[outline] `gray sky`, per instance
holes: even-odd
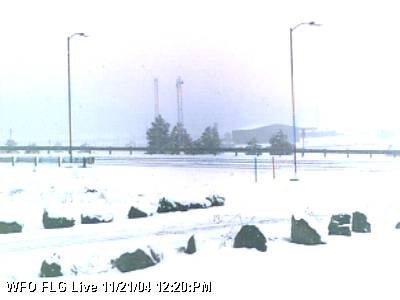
[[[67,73],[67,36],[75,32],[85,32],[89,38],[74,37],[71,41],[72,104],[73,108],[73,137],[75,145],[87,141],[92,144],[139,142],[144,139],[146,129],[154,118],[153,78],[158,76],[161,113],[172,124],[177,123],[175,79],[182,75],[185,125],[195,137],[207,126],[217,121],[222,134],[233,129],[277,122],[291,124],[289,45],[289,28],[301,22],[315,21],[324,25],[320,27],[302,26],[294,32],[295,83],[298,125],[341,130],[365,128],[374,129],[382,128],[399,129],[398,111],[400,96],[398,89],[400,60],[399,23],[396,1],[303,1],[299,0],[267,1],[187,1],[164,0],[128,1],[14,1],[0,1],[0,32],[2,41],[0,51],[0,142],[5,141],[12,127],[16,141],[46,143],[50,140],[66,143],[68,138]]]

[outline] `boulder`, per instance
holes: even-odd
[[[129,211],[128,214],[128,218],[131,219],[139,218],[143,218],[148,216],[148,214],[132,206]]]
[[[12,223],[6,222],[0,222],[0,234],[18,233],[22,232],[22,225],[21,225],[16,222],[10,222]]]
[[[223,206],[225,202],[225,198],[217,195],[213,195],[205,198],[207,199],[207,200],[211,202],[211,206]]]
[[[336,215],[332,215],[329,226],[328,227],[328,234],[331,235],[338,235],[351,236],[351,233],[350,226],[342,226],[345,225],[349,225],[351,220],[351,216],[347,214],[340,214]]]
[[[331,223],[333,221],[339,225],[351,224],[351,216],[348,214],[338,214],[336,215],[332,215],[331,219]]]
[[[112,222],[113,219],[106,219],[103,217],[99,215],[90,216],[88,215],[81,215],[81,224],[93,224],[104,223],[108,223]]]
[[[292,215],[291,222],[291,241],[294,243],[302,244],[307,245],[314,245],[321,244],[321,237],[317,232],[317,231],[310,226],[304,219],[296,220]]]
[[[40,277],[56,277],[63,276],[62,272],[61,271],[61,266],[58,264],[54,262],[49,264],[46,260],[44,260],[41,266],[40,275]]]
[[[265,236],[262,233],[256,226],[252,225],[244,225],[240,230],[236,236],[234,240],[234,243],[233,247],[236,248],[250,248],[248,249],[254,248],[264,253],[267,249]]]
[[[398,223],[397,223],[395,227],[396,229],[400,229],[400,222]]]
[[[331,235],[336,235],[351,236],[351,231],[349,226],[340,226],[336,223],[331,221],[331,222],[328,227],[328,234]]]
[[[164,213],[180,211],[187,211],[189,208],[189,206],[185,205],[175,201],[171,201],[165,198],[163,198],[159,200],[159,203],[157,211],[159,213]]]
[[[64,228],[66,228],[74,226],[75,222],[75,220],[62,217],[53,218],[48,216],[48,213],[45,209],[43,216],[43,224],[45,229]]]
[[[118,258],[115,260],[111,260],[111,264],[115,267],[121,272],[128,272],[147,268],[155,265],[157,262],[151,257],[142,250],[138,248],[135,252],[131,253],[128,252],[123,254]]]
[[[197,251],[196,246],[194,235],[192,235],[188,241],[187,248],[186,246],[185,253],[188,254],[193,254]]]
[[[371,227],[370,223],[367,222],[367,216],[364,214],[360,212],[354,212],[352,218],[352,230],[353,232],[362,233],[367,233],[371,232]]]

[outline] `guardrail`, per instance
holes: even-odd
[[[348,156],[353,154],[374,155],[381,155],[400,156],[400,150],[358,149],[302,149],[297,148],[297,153],[303,156],[308,153],[319,153],[325,156],[328,154],[345,154]],[[56,152],[69,152],[70,148],[66,146],[0,146],[0,153],[14,153],[19,151],[23,151],[28,154],[34,154],[43,151],[47,151],[47,153]],[[113,146],[74,146],[71,148],[73,152],[88,153],[90,154],[96,151],[105,151],[111,154],[114,152],[127,152],[132,155],[134,151],[142,151],[146,152],[149,148],[145,147],[135,147]],[[248,153],[250,152],[265,153],[271,154],[271,147],[259,148],[253,151],[251,149],[244,147],[237,148],[233,147],[222,147],[214,152],[221,153],[227,152],[234,153]],[[193,149],[181,149],[182,152],[189,151]],[[273,154],[279,155],[279,153],[272,153]]]

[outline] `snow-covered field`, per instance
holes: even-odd
[[[269,299],[399,299],[397,276],[400,265],[400,231],[394,228],[400,220],[400,200],[398,195],[400,160],[390,157],[367,158],[338,156],[330,159],[339,163],[337,168],[315,168],[316,164],[306,164],[310,157],[299,158],[299,182],[289,181],[294,172],[286,163],[289,158],[278,158],[276,177],[274,181],[271,168],[260,168],[256,184],[252,169],[233,168],[145,167],[126,165],[95,165],[85,168],[49,165],[40,165],[35,168],[31,165],[19,164],[14,167],[0,164],[0,221],[16,221],[24,225],[22,233],[0,235],[0,298],[13,296],[4,292],[4,282],[14,280],[37,280],[42,261],[55,255],[61,264],[65,280],[89,282],[120,281],[191,281],[212,282],[212,293],[195,296],[214,299],[230,298]],[[354,234],[350,237],[328,236],[329,217],[335,213],[350,213],[360,211],[366,214],[372,227],[372,233]],[[112,267],[110,261],[125,252],[150,248],[163,255],[159,265],[146,269],[122,274]],[[226,198],[225,206],[191,211],[162,214],[156,214],[158,200],[163,197],[181,202],[202,201],[209,195],[220,195]],[[321,235],[326,244],[315,246],[306,246],[290,243],[290,218],[292,214],[306,219]],[[267,252],[232,248],[233,238],[243,224],[256,224],[267,238]],[[42,215],[45,208],[53,216],[57,215],[73,218],[77,221],[74,227],[66,229],[43,229]],[[80,224],[80,215],[86,213],[112,217],[114,222],[89,225]],[[195,233],[198,252],[192,255],[183,254],[180,250]],[[127,214],[132,205],[154,215],[141,219],[128,219]],[[169,297],[193,297],[193,294],[174,294]],[[151,293],[152,297],[168,297],[164,294]],[[96,193],[87,193],[87,189],[96,189]],[[145,296],[136,294],[131,297]]]

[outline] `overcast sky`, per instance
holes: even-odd
[[[175,81],[178,75],[183,78],[183,105],[185,125],[195,137],[207,126],[217,122],[222,134],[233,129],[272,123],[291,123],[289,29],[301,22],[315,21],[324,25],[320,27],[302,26],[293,32],[297,125],[342,130],[365,128],[373,129],[400,129],[399,115],[400,25],[396,1],[303,1],[299,0],[263,1],[191,1],[187,0],[135,1],[0,1],[0,144],[8,138],[11,127],[16,141],[44,143],[59,141],[66,144],[68,136],[67,59],[67,36],[77,32],[85,32],[89,38],[76,36],[71,41],[71,60],[73,131],[74,144],[80,144],[86,141],[92,144],[140,142],[144,140],[146,131],[154,117],[153,78],[158,77],[161,114],[172,124],[176,124],[177,117]]]

